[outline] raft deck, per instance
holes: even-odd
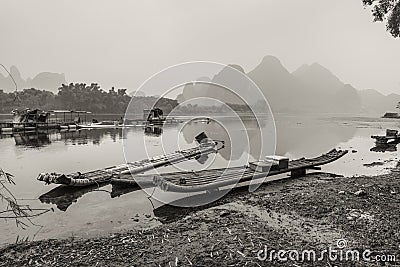
[[[173,153],[133,162],[110,167],[99,170],[96,170],[84,173],[79,172],[70,174],[44,173],[40,174],[37,179],[48,184],[61,184],[71,186],[89,186],[91,185],[109,182],[114,177],[120,177],[126,174],[138,174],[146,171],[176,163],[201,157],[208,154],[215,153],[223,147],[223,142],[219,141],[210,141],[205,143],[202,143],[197,147],[184,150]]]
[[[159,186],[163,191],[182,192],[196,192],[214,190],[219,188],[266,177],[290,172],[292,177],[297,177],[305,175],[307,169],[321,169],[318,167],[330,163],[339,159],[348,153],[347,151],[333,149],[329,152],[318,157],[309,159],[303,158],[290,161],[287,168],[262,172],[256,171],[247,166],[243,166],[228,168],[213,169],[194,172],[182,172],[168,173],[153,175],[138,175],[134,177],[130,176],[126,176],[122,178],[114,177],[111,180],[112,183],[117,184],[138,185],[142,187]]]

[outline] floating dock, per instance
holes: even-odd
[[[28,132],[50,130],[72,130],[77,128],[77,123],[81,122],[83,117],[86,123],[86,115],[92,113],[85,111],[74,111],[62,110],[44,111],[37,109],[32,110],[28,109],[22,109],[20,110],[12,110],[13,117],[12,121],[8,121],[0,122],[0,134],[4,134],[7,135],[18,132]]]

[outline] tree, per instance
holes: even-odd
[[[89,85],[84,83],[71,83],[69,84],[63,84],[58,90],[58,94],[43,90],[39,90],[32,88],[23,90],[18,93],[19,97],[19,102],[15,101],[15,97],[14,93],[6,93],[0,89],[0,113],[9,113],[16,108],[25,108],[49,110],[53,110],[62,109],[79,111],[84,110],[99,114],[103,113],[124,114],[132,97],[126,94],[127,89],[115,89],[113,86],[108,92],[103,90],[96,82]],[[164,98],[157,99],[156,97],[135,96],[132,101],[134,102],[130,109],[136,113],[141,114],[144,109],[152,108],[153,103],[165,111],[165,113],[169,113],[172,109],[178,105],[176,100]]]
[[[400,37],[400,0],[362,0],[365,7],[371,7],[371,11],[375,22],[386,22],[386,27],[393,37]]]

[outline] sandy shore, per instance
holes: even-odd
[[[400,192],[400,167],[396,167],[390,174],[373,177],[338,177],[327,174],[311,174],[298,179],[287,179],[266,184],[254,193],[248,193],[246,188],[239,189],[211,205],[194,209],[170,208],[165,218],[166,223],[151,230],[126,232],[104,237],[89,239],[46,240],[9,246],[0,250],[0,266],[20,266],[24,265],[41,266],[273,266],[379,266],[386,264],[392,266],[396,264],[395,259],[400,261],[400,216],[399,212]]]

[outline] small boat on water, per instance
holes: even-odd
[[[95,122],[88,124],[78,124],[77,126],[78,128],[89,129],[101,129],[120,128],[139,127],[143,127],[146,125],[142,123],[132,124],[124,124],[119,121],[102,121],[100,122]]]
[[[159,108],[154,108],[152,109],[146,109],[142,112],[144,112],[143,118],[148,124],[153,125],[162,125],[165,123],[166,119],[164,116],[163,111]]]
[[[78,124],[77,127],[80,128],[94,129],[111,128],[120,128],[139,127],[156,126],[160,126],[165,124],[170,125],[175,125],[180,123],[184,121],[173,118],[164,118],[163,111],[159,108],[155,108],[151,109],[144,109],[143,119],[123,119],[122,116],[120,120],[104,121],[98,122],[95,118],[91,123],[87,124]]]

